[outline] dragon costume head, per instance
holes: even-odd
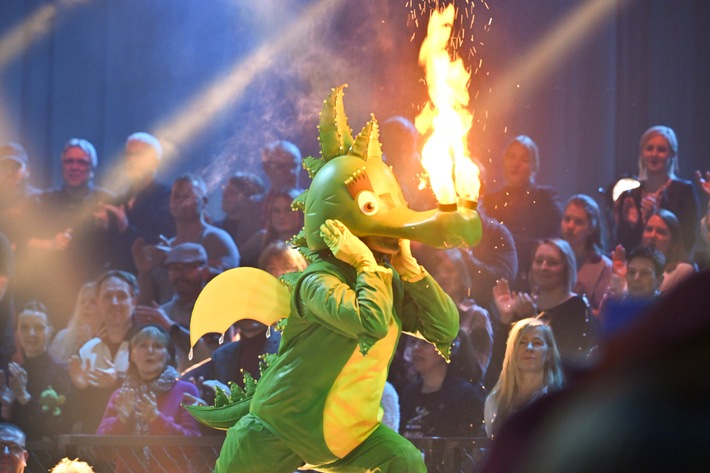
[[[343,108],[343,89],[348,85],[341,85],[333,90],[324,102],[319,129],[322,158],[305,158],[304,165],[313,180],[309,189],[293,203],[295,207],[304,210],[305,218],[304,231],[294,240],[296,245],[315,251],[326,249],[326,245],[320,235],[320,227],[326,219],[336,219],[345,224],[352,233],[359,237],[405,238],[439,248],[475,245],[481,238],[481,224],[474,206],[454,206],[446,211],[436,209],[424,212],[414,211],[408,208],[399,185],[390,167],[383,161],[379,138],[379,127],[374,116],[354,139]]]

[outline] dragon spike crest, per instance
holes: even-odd
[[[379,125],[373,114],[371,115],[371,119],[357,136],[354,142],[348,151],[347,155],[359,157],[366,160],[374,158],[377,159],[382,159],[382,152],[379,140]]]
[[[321,153],[324,160],[328,161],[333,158],[344,155],[351,147],[353,143],[352,131],[349,126],[343,103],[343,92],[347,84],[343,84],[334,88],[324,102],[321,112],[319,130],[319,137],[321,145]]]

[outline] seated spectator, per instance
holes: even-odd
[[[534,248],[539,240],[559,235],[561,216],[561,208],[558,193],[555,189],[537,184],[535,179],[539,166],[539,151],[534,141],[529,136],[519,135],[509,144],[503,153],[503,174],[505,185],[498,191],[484,195],[482,201],[486,214],[505,226],[513,236],[518,257],[518,271],[516,280],[510,283],[515,291],[529,291],[528,276]]]
[[[37,209],[38,224],[34,225],[27,244],[30,258],[24,261],[25,270],[31,272],[23,283],[32,288],[31,296],[45,302],[54,318],[53,323],[58,328],[65,328],[70,318],[75,296],[85,281],[96,278],[107,267],[110,260],[110,224],[94,217],[101,204],[114,199],[113,193],[94,185],[93,178],[98,165],[97,153],[93,145],[85,139],[73,138],[66,143],[60,156],[63,182],[60,187],[50,189],[40,194]],[[56,278],[61,272],[62,278]]]
[[[101,275],[96,281],[98,310],[106,330],[104,335],[91,339],[82,346],[78,355],[70,357],[68,368],[71,379],[76,389],[71,400],[71,415],[81,433],[95,433],[98,424],[111,394],[121,382],[128,368],[129,349],[128,342],[135,329],[133,319],[138,293],[138,286],[134,276],[123,271],[111,270]]]
[[[681,245],[686,254],[690,254],[694,248],[699,218],[699,200],[692,182],[680,178],[676,175],[678,168],[678,141],[675,133],[671,128],[664,126],[654,126],[645,131],[640,140],[638,161],[640,186],[623,193],[617,198],[615,205],[616,242],[629,250],[641,244],[643,231],[651,215],[660,209],[665,209],[675,214],[681,229],[682,240]]]
[[[600,313],[603,334],[608,335],[632,321],[650,306],[660,294],[659,290],[663,280],[663,273],[665,265],[665,258],[661,252],[655,248],[648,246],[641,246],[633,250],[628,256],[624,272],[625,284],[618,283],[619,275],[614,275],[613,282],[602,303]]]
[[[174,366],[174,352],[168,335],[157,326],[145,326],[132,337],[129,344],[130,364],[126,378],[118,389],[113,392],[97,431],[97,435],[121,435],[144,436],[156,435],[201,436],[197,422],[181,404],[184,394],[197,395],[197,389],[193,384],[178,380],[178,374]],[[163,471],[185,472],[191,471],[189,457],[178,449],[151,449],[149,454],[144,450],[145,458],[137,458],[126,455],[117,455],[115,471],[133,473]]]
[[[161,306],[154,304],[150,306],[138,305],[135,312],[137,325],[155,324],[159,326],[170,335],[171,341],[176,349],[176,362],[178,371],[182,372],[191,366],[210,357],[213,351],[219,347],[219,335],[209,334],[201,338],[195,347],[191,350],[189,328],[193,308],[198,297],[209,278],[210,274],[207,264],[207,253],[201,245],[189,242],[176,245],[170,249],[165,262],[169,282],[175,294],[171,300]]]
[[[497,308],[504,323],[512,323],[521,318],[535,316],[549,323],[552,329],[563,361],[567,363],[586,363],[595,343],[595,321],[585,298],[572,292],[576,278],[576,264],[572,249],[566,241],[559,239],[541,241],[534,250],[530,280],[534,293],[511,293],[506,280],[500,281],[494,289]]]
[[[400,396],[401,434],[408,438],[429,437],[471,437],[480,435],[483,417],[483,406],[484,396],[482,390],[450,371],[448,364],[431,343],[414,337],[407,337],[407,355],[418,375],[418,380],[407,387]]]
[[[657,248],[666,257],[666,263],[663,280],[660,289],[661,293],[668,291],[679,284],[679,282],[695,273],[695,268],[689,261],[683,245],[683,241],[680,224],[675,215],[669,211],[661,209],[652,214],[647,221],[642,234],[642,245]]]
[[[447,250],[430,250],[423,261],[424,265],[432,276],[457,305],[461,331],[459,335],[460,346],[455,356],[452,356],[452,365],[455,373],[470,382],[476,384],[481,383],[490,361],[493,339],[492,327],[488,311],[468,296],[470,287],[474,285],[464,263],[467,255],[466,250],[451,249]]]
[[[485,400],[485,429],[488,437],[494,437],[499,428],[512,414],[530,404],[539,398],[561,388],[564,384],[564,375],[557,346],[551,328],[544,322],[536,318],[521,319],[513,325],[508,337],[504,362],[499,380]]]
[[[52,332],[52,328],[46,308],[40,302],[32,301],[26,304],[20,312],[17,319],[16,337],[18,344],[18,351],[8,366],[7,374],[0,374],[0,387],[3,419],[20,427],[30,440],[37,440],[49,435],[55,435],[68,432],[67,416],[64,411],[64,403],[71,390],[71,384],[68,379],[65,367],[57,362],[47,351]]]
[[[696,248],[694,255],[694,263],[699,266],[700,270],[705,270],[710,269],[710,204],[707,210],[700,222],[700,237],[699,244]]]
[[[586,296],[594,314],[598,315],[602,298],[611,284],[612,268],[612,261],[603,254],[602,241],[602,223],[601,212],[598,205],[590,196],[578,194],[571,197],[566,204],[561,225],[562,236],[571,246],[575,256],[577,268],[577,282],[573,290],[578,294]]]
[[[90,465],[85,462],[77,460],[79,459],[71,460],[68,458],[63,458],[58,464],[53,467],[50,473],[94,473],[94,471]]]
[[[264,185],[260,178],[253,173],[237,172],[228,178],[222,189],[221,209],[226,214],[223,220],[216,222],[216,225],[229,233],[240,251],[245,241],[260,229],[263,216],[263,201],[265,189]]]
[[[0,423],[0,470],[4,473],[24,473],[28,457],[28,453],[25,448],[26,438],[24,432],[15,425],[8,423]]]
[[[9,241],[4,234],[0,232],[0,367],[6,366],[15,350],[14,325],[15,327],[12,283],[14,282],[14,255]]]
[[[298,233],[303,227],[303,213],[293,209],[291,205],[293,201],[301,193],[296,189],[291,188],[272,192],[270,199],[265,205],[265,213],[266,223],[264,227],[246,241],[242,247],[243,265],[255,267],[258,263],[259,256],[267,245],[276,241],[288,241]]]
[[[104,335],[103,322],[98,310],[97,302],[96,285],[91,281],[84,284],[78,294],[72,317],[67,327],[59,331],[54,337],[49,348],[49,353],[56,359],[62,363],[68,363],[70,357],[78,354],[81,347],[90,339]]]
[[[209,271],[212,276],[240,265],[240,254],[234,242],[227,232],[206,222],[205,217],[207,202],[207,188],[203,179],[193,174],[183,174],[174,181],[170,196],[170,213],[174,219],[177,231],[174,237],[164,240],[161,244],[149,245],[141,238],[136,239],[132,248],[134,261],[138,270],[138,278],[140,290],[140,304],[150,304],[154,301],[159,304],[167,302],[175,294],[169,283],[164,262],[170,247],[187,242],[197,243],[203,246],[207,254]]]

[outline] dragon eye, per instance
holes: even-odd
[[[360,209],[365,215],[369,216],[374,214],[378,212],[379,208],[379,202],[374,192],[368,190],[364,190],[359,193],[357,197],[357,202]]]

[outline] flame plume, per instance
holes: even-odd
[[[429,100],[415,120],[415,126],[422,135],[429,135],[422,149],[422,164],[429,178],[430,183],[440,205],[456,205],[460,200],[477,202],[480,186],[478,167],[471,161],[467,141],[467,134],[471,127],[473,117],[467,108],[469,101],[468,87],[471,75],[466,69],[460,57],[451,58],[447,48],[449,44],[455,15],[455,7],[451,4],[443,10],[433,12],[428,24],[427,35],[420,49],[419,62],[425,69]]]

